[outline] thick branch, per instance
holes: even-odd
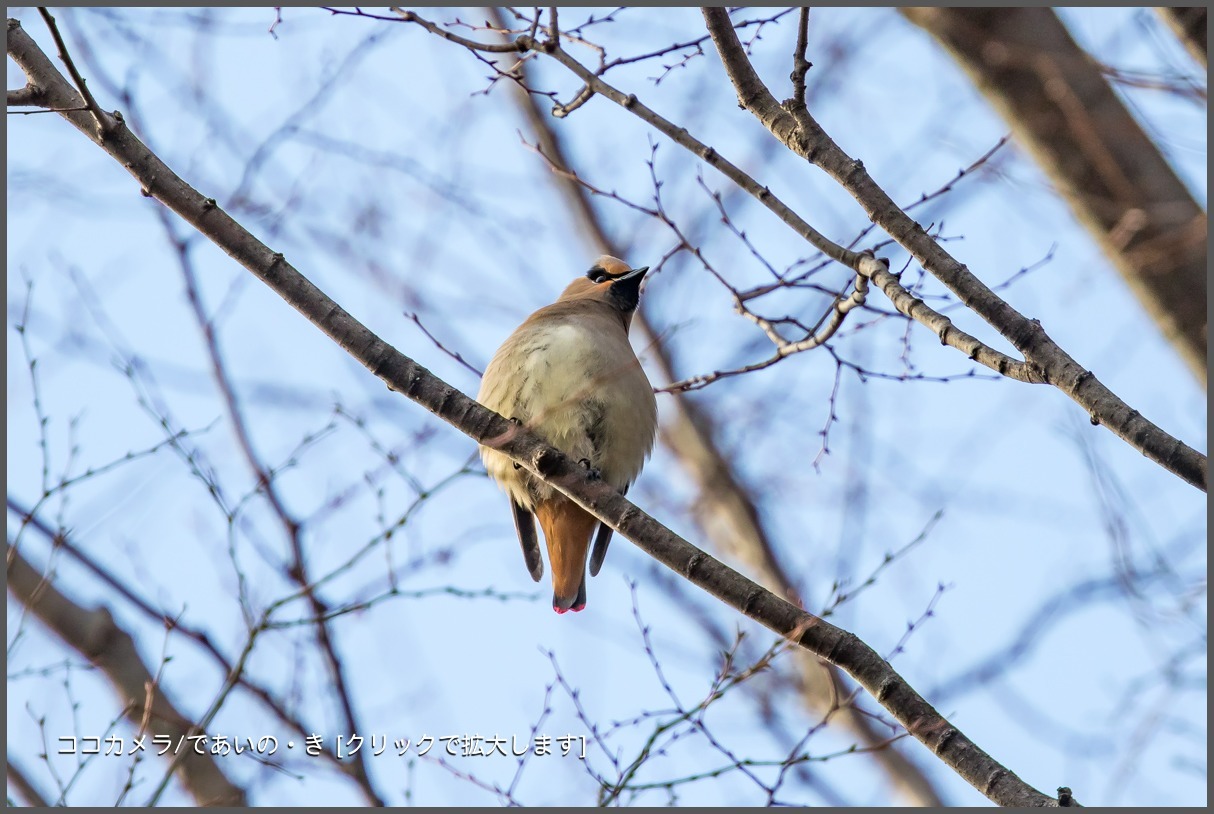
[[[957,61],[1001,115],[1052,182],[1199,380],[1205,383],[1207,355],[1206,318],[1206,213],[1111,87],[1098,65],[1076,44],[1054,10],[1045,6],[1009,9],[903,8],[903,15],[932,34]]]
[[[178,711],[142,660],[131,636],[116,625],[108,609],[102,607],[87,611],[56,590],[10,543],[7,547],[7,589],[60,638],[101,670],[124,701],[126,718],[139,727],[146,718],[149,737],[169,737],[175,745],[191,731],[190,720]],[[244,806],[246,801],[244,791],[229,781],[210,754],[199,754],[187,744],[179,766],[182,784],[199,805]],[[152,700],[150,712],[145,706],[150,687]]]
[[[827,172],[859,202],[872,222],[881,227],[969,308],[985,320],[1024,355],[1025,361],[1040,372],[1042,380],[1055,386],[1082,406],[1093,422],[1103,424],[1142,453],[1203,491],[1207,490],[1208,458],[1143,418],[1100,382],[1092,372],[1080,366],[1048,336],[1038,321],[1025,317],[978,279],[889,198],[867,173],[862,163],[847,156],[805,109],[786,110],[770,93],[753,68],[723,8],[703,8],[704,18],[741,103],[791,150]]]
[[[8,90],[6,97],[8,107],[42,107],[44,97],[41,89],[31,84],[27,84],[23,88]]]
[[[1045,806],[1056,803],[996,762],[943,717],[867,645],[854,636],[772,594],[674,534],[602,481],[589,481],[585,469],[520,426],[483,407],[385,343],[301,275],[284,257],[265,246],[218,207],[179,178],[114,116],[112,128],[93,129],[86,114],[60,114],[129,170],[146,194],[165,204],[254,274],[386,384],[477,441],[501,451],[578,503],[660,562],[745,615],[848,672],[914,736],[987,796],[1001,804]],[[32,80],[65,98],[75,94],[24,31],[10,24],[9,53]]]

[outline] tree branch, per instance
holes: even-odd
[[[287,576],[298,585],[305,596],[315,622],[315,635],[331,676],[346,731],[352,733],[361,732],[347,685],[346,675],[327,618],[328,609],[313,587],[303,547],[303,527],[291,514],[269,471],[257,453],[216,335],[214,323],[205,313],[197,277],[187,243],[175,235],[169,213],[158,206],[158,214],[166,235],[173,247],[185,284],[187,298],[202,336],[214,377],[240,450],[280,525],[290,548],[292,561]],[[341,763],[342,768],[352,776],[370,805],[383,806],[383,799],[374,787],[366,766],[365,755],[360,751]]]
[[[1091,371],[1081,367],[1048,336],[1039,322],[1025,317],[978,279],[889,198],[869,176],[862,163],[847,156],[805,110],[787,110],[770,93],[753,68],[723,8],[703,8],[704,18],[740,102],[791,150],[827,172],[861,204],[870,220],[886,231],[927,270],[1022,353],[1027,364],[1040,375],[1038,380],[1054,385],[1082,406],[1094,424],[1102,424],[1143,454],[1201,490],[1207,491],[1208,458],[1145,419],[1102,384]]]
[[[42,107],[44,97],[41,89],[31,84],[27,84],[23,88],[8,90],[6,97],[8,107]]]
[[[1207,215],[1110,85],[1099,65],[1075,42],[1053,8],[1006,9],[904,8],[902,14],[932,35],[952,55],[1005,120],[1124,279],[1164,335],[1204,385],[1206,374]]]
[[[806,79],[808,71],[813,65],[806,58],[808,31],[808,24],[810,11],[809,7],[801,7],[799,17],[797,39],[793,57],[793,68],[790,76],[793,88],[792,100],[794,104],[804,107],[806,103]]]
[[[51,34],[57,48],[60,58],[64,63],[75,83],[77,89],[83,99],[87,109],[91,112],[98,126],[105,127],[104,115],[88,88],[86,83],[76,67],[67,50],[55,20],[50,14],[47,8],[39,6],[38,10]]]
[[[584,67],[562,49],[555,49],[550,55],[567,67],[595,91],[628,110],[700,158],[756,198],[814,247],[830,258],[867,277],[889,270],[885,264],[866,254],[852,251],[830,240],[818,232],[768,189],[725,159],[713,148],[697,140],[684,128],[678,127],[643,104],[634,95],[621,92]],[[1006,376],[1025,382],[1044,381],[1037,369],[997,351],[954,327],[948,318],[936,312],[901,286],[896,277],[891,276],[878,286],[887,293],[898,292],[894,304],[905,315],[930,327],[944,343],[961,350],[972,360]]]

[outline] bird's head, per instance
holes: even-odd
[[[604,255],[599,257],[585,275],[577,278],[568,285],[557,302],[585,300],[602,302],[619,311],[627,325],[639,301],[639,287],[649,267],[631,268],[627,263],[614,257]]]

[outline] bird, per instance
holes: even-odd
[[[500,346],[485,369],[476,401],[533,432],[625,495],[652,451],[657,427],[657,408],[653,389],[628,339],[628,329],[639,301],[640,285],[650,267],[633,268],[618,258],[603,254],[584,275],[572,280],[555,302],[532,313]],[[592,535],[595,549],[589,556],[589,575],[598,575],[613,533],[611,528],[502,453],[482,443],[479,453],[489,475],[509,497],[516,531],[531,578],[539,583],[545,571],[534,524],[537,519],[544,535],[552,574],[552,608],[559,614],[583,610],[586,604],[586,570]]]

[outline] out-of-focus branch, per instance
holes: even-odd
[[[1045,172],[1198,379],[1205,384],[1207,355],[1206,294],[1207,215],[1109,84],[1097,63],[1075,42],[1054,10],[1045,6],[1006,9],[902,8],[904,16],[930,33],[951,54],[1006,121]],[[1205,9],[1193,9],[1202,13],[1201,31],[1204,45]]]
[[[7,585],[15,599],[30,609],[49,629],[103,672],[123,700],[125,716],[138,727],[146,718],[149,733],[158,737],[168,737],[175,744],[192,732],[189,720],[179,712],[141,658],[130,635],[116,625],[108,609],[104,607],[88,610],[74,603],[47,581],[10,543],[7,547]],[[199,754],[187,744],[183,749],[179,765],[181,782],[199,805],[244,806],[245,792],[225,776],[210,754]],[[152,702],[150,710],[145,706],[150,689]]]
[[[1206,6],[1181,8],[1167,7],[1157,7],[1158,12],[1192,56],[1204,67],[1208,67],[1207,40],[1208,10]]]
[[[1082,367],[1051,339],[1038,320],[1026,318],[954,258],[876,184],[860,162],[849,157],[829,136],[803,106],[791,102],[786,106],[777,101],[756,73],[724,8],[703,8],[704,18],[741,104],[791,150],[825,171],[861,204],[870,220],[886,231],[928,271],[1023,354],[1027,367],[1039,375],[1033,380],[1052,384],[1083,407],[1093,423],[1102,424],[1143,454],[1201,490],[1207,490],[1208,458],[1152,423],[1109,390],[1091,371]],[[765,203],[772,197],[766,189],[759,199]]]
[[[387,344],[306,279],[280,254],[265,246],[216,204],[193,189],[145,146],[115,115],[99,133],[86,113],[69,112],[60,114],[130,172],[147,195],[161,201],[261,280],[388,386],[438,416],[474,440],[503,453],[551,485],[672,570],[745,615],[849,673],[916,738],[967,781],[991,799],[1003,805],[1044,806],[1057,802],[1036,790],[992,758],[943,717],[884,660],[859,638],[789,603],[706,554],[653,519],[602,480],[591,480],[583,467],[530,432],[478,404]],[[33,81],[47,89],[52,102],[75,102],[77,95],[16,21],[9,21],[8,53]]]
[[[50,804],[32,783],[24,771],[10,758],[6,761],[7,769],[7,783],[16,788],[18,793],[30,807],[41,808],[49,808]]]

